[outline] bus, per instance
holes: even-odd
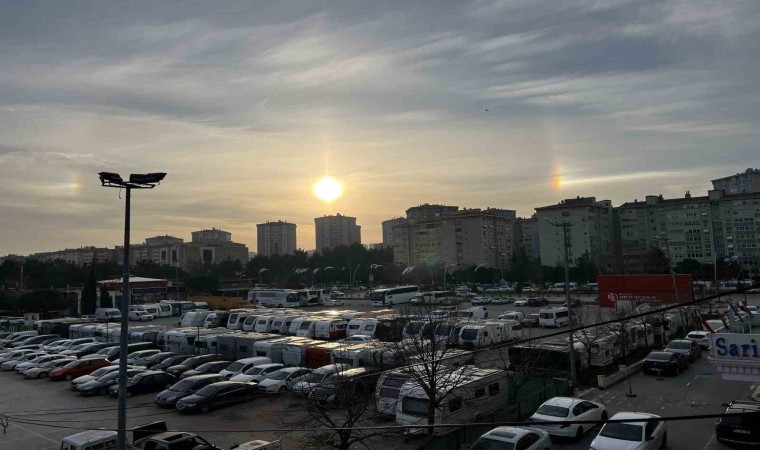
[[[401,286],[396,288],[380,289],[371,292],[370,297],[372,306],[390,306],[407,303],[419,292],[419,286]]]
[[[247,300],[253,304],[258,304],[262,306],[283,308],[286,307],[297,307],[303,305],[302,298],[297,291],[285,289],[257,289],[259,288],[249,290]]]
[[[302,305],[307,306],[312,306],[323,305],[331,300],[331,292],[329,289],[321,288],[308,288],[310,289],[299,290],[298,293],[302,298]]]
[[[553,307],[539,310],[539,326],[544,327],[562,327],[570,324],[570,314],[567,307]]]

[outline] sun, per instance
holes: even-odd
[[[337,180],[329,176],[325,176],[315,183],[313,190],[314,195],[318,198],[327,203],[331,203],[342,195],[343,191],[343,185]]]

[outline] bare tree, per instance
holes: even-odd
[[[584,356],[587,362],[587,366],[591,366],[593,357],[603,350],[599,345],[601,341],[609,336],[607,329],[603,327],[590,327],[590,326],[603,320],[600,308],[578,307],[573,310],[579,329],[574,333],[577,340],[584,345],[586,355]]]

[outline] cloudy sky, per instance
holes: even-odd
[[[87,245],[112,246],[121,242],[123,207],[118,191],[100,188],[96,173],[103,170],[126,173],[165,171],[170,174],[158,189],[133,195],[133,242],[164,233],[189,239],[190,230],[219,226],[255,251],[255,223],[280,219],[297,223],[299,248],[314,248],[314,217],[337,212],[358,217],[365,243],[381,241],[380,222],[418,204],[439,202],[467,207],[503,207],[529,216],[534,208],[579,195],[610,199],[616,204],[653,194],[675,197],[687,190],[704,196],[711,179],[759,166],[760,1],[501,0],[411,1],[67,1],[3,0],[0,11],[0,253],[26,253]],[[312,196],[312,184],[327,173],[345,183],[345,195],[330,205]]]

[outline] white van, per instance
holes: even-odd
[[[96,320],[113,321],[117,321],[121,319],[121,313],[119,309],[115,308],[97,308],[95,312],[95,316]]]
[[[129,320],[136,321],[150,321],[154,319],[154,315],[142,310],[129,310]]]
[[[466,309],[457,311],[453,311],[449,313],[449,317],[462,319],[465,320],[471,320],[488,319],[488,312],[486,306],[476,306]]]
[[[267,357],[252,357],[238,360],[232,363],[226,368],[219,372],[220,375],[229,380],[232,376],[242,373],[255,366],[272,363],[271,359]]]
[[[183,314],[180,319],[179,324],[180,327],[203,327],[206,317],[212,312],[207,310],[201,311],[190,311]]]
[[[539,326],[544,327],[563,327],[570,324],[570,315],[567,307],[552,307],[550,308],[546,308],[539,310]]]
[[[89,430],[65,437],[62,442],[60,450],[96,450],[115,449],[117,433],[115,431],[103,430]]]
[[[408,373],[399,370],[397,371],[387,371],[383,372],[378,381],[376,387],[376,413],[384,415],[395,416],[396,412],[396,406],[399,400],[401,388],[412,377]]]

